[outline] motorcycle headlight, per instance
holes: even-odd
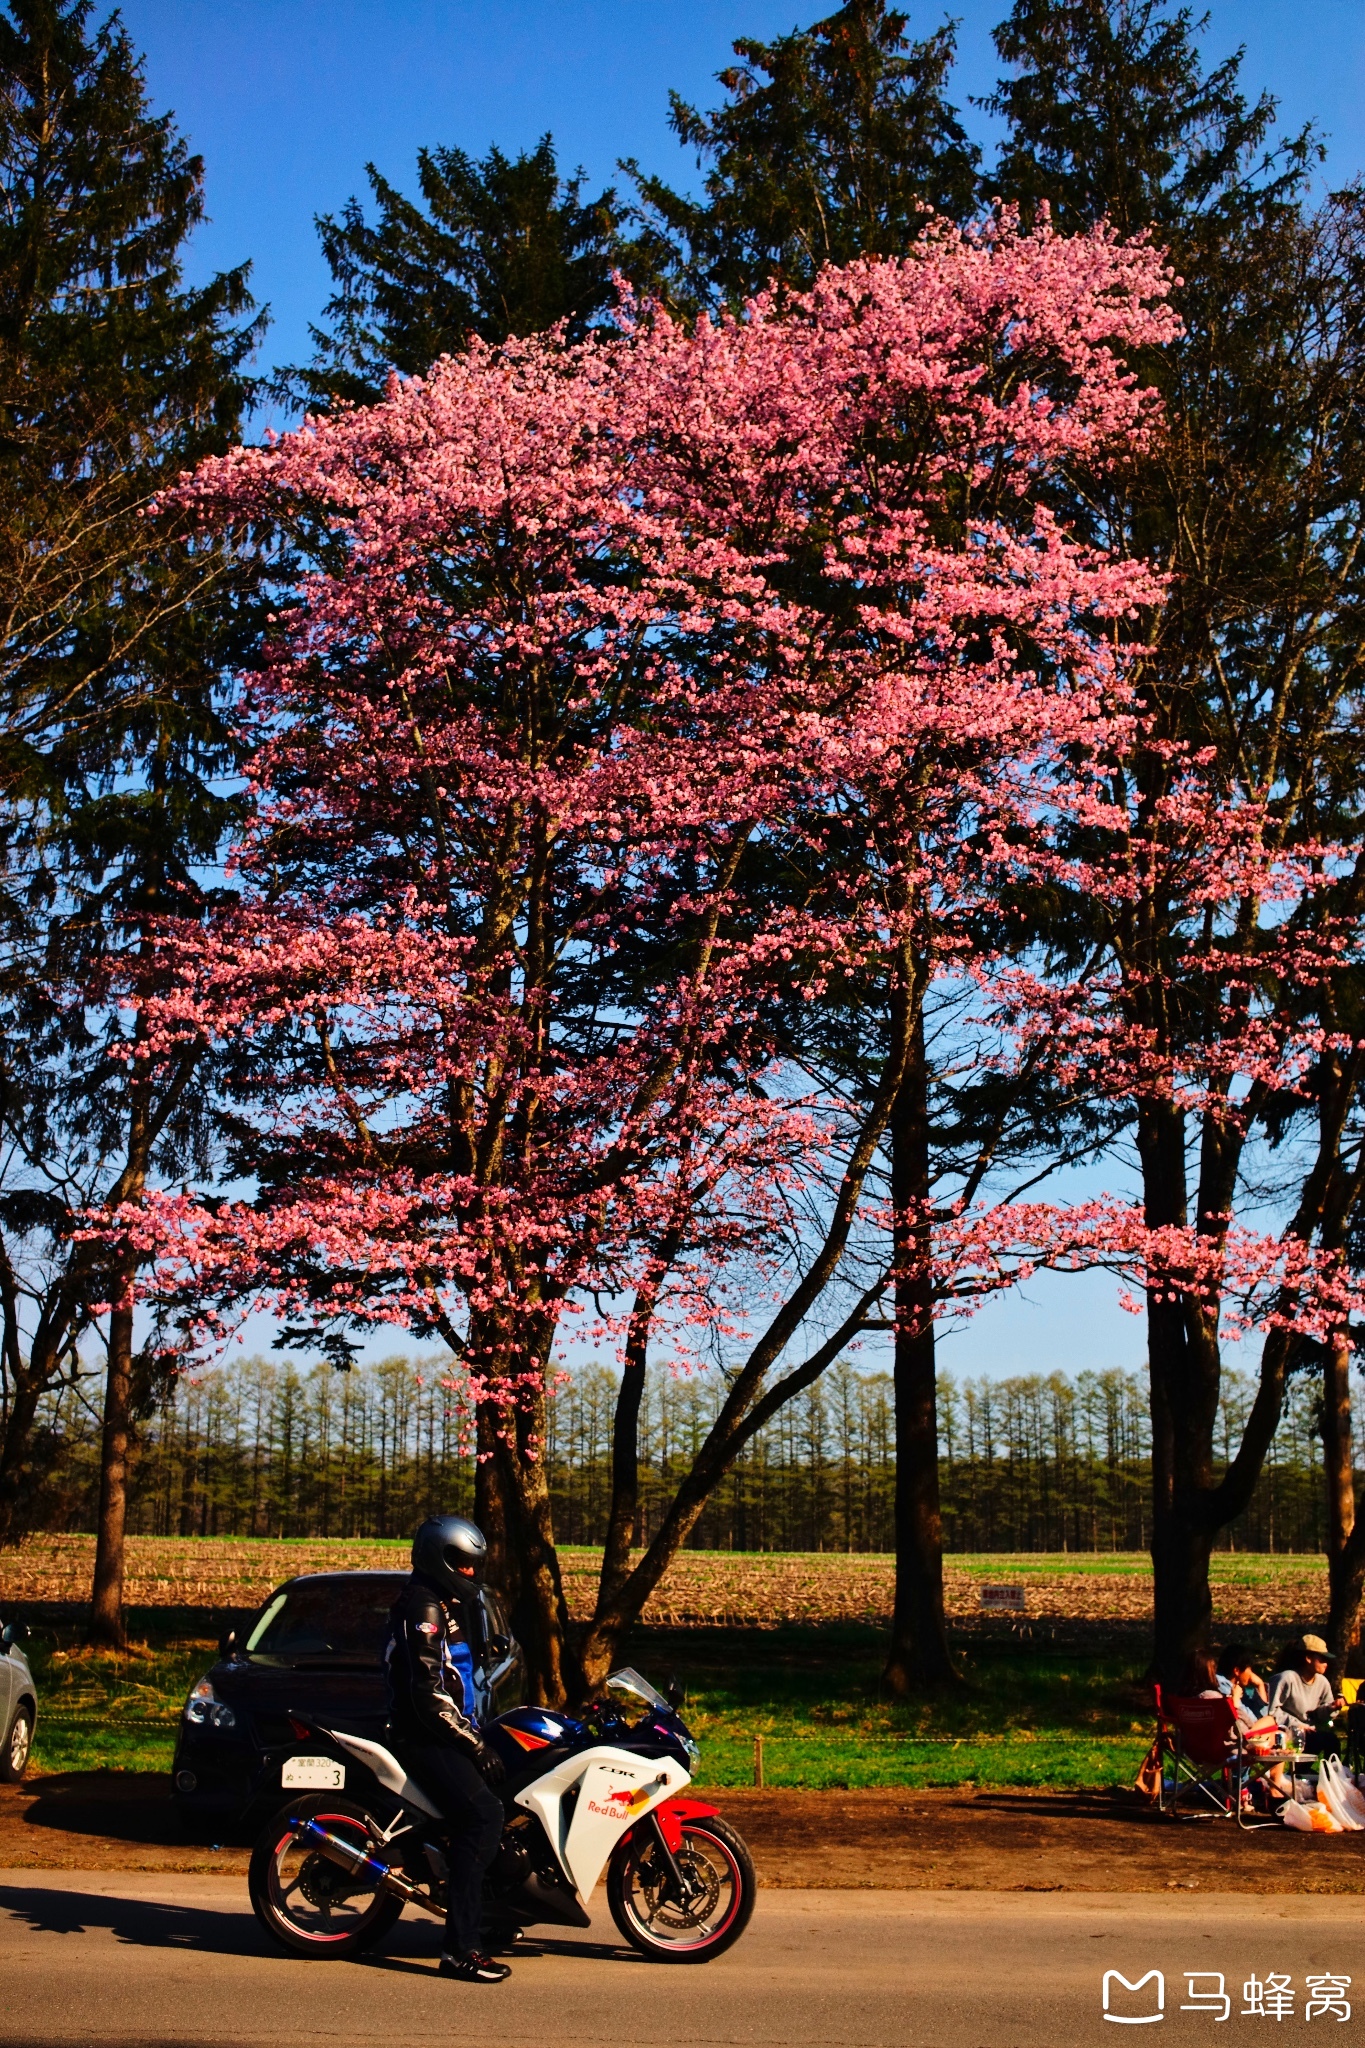
[[[205,1677],[192,1688],[184,1710],[184,1719],[193,1726],[210,1727],[226,1732],[236,1726],[236,1715],[230,1706],[219,1700],[209,1679]]]
[[[694,1774],[700,1764],[700,1747],[690,1734],[682,1736],[682,1744],[688,1757],[691,1768]]]

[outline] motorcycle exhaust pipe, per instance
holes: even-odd
[[[322,1828],[314,1820],[294,1823],[295,1837],[352,1875],[367,1878],[375,1887],[443,1919],[446,1911],[410,1880],[375,1858]]]

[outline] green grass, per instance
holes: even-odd
[[[703,1749],[700,1783],[719,1786],[753,1783],[754,1736],[763,1735],[765,1781],[771,1786],[1022,1786],[1099,1787],[1130,1783],[1150,1735],[1150,1715],[1133,1664],[1121,1658],[1005,1649],[962,1653],[963,1686],[933,1699],[908,1704],[887,1698],[879,1682],[885,1639],[876,1627],[823,1623],[764,1630],[640,1630],[626,1656],[657,1681],[675,1671],[687,1689],[686,1717]],[[137,1724],[178,1713],[191,1683],[214,1661],[212,1641],[176,1637],[169,1614],[161,1630],[120,1657],[81,1648],[72,1632],[38,1628],[29,1647],[41,1701],[34,1769],[45,1772],[108,1769],[161,1772],[170,1766],[175,1729]]]
[[[168,1613],[144,1640],[134,1642],[127,1652],[117,1654],[83,1647],[77,1629],[39,1625],[27,1647],[39,1699],[39,1724],[32,1769],[42,1773],[110,1769],[133,1771],[169,1771],[176,1729],[139,1724],[178,1716],[191,1685],[208,1669],[216,1657],[216,1645],[210,1640],[178,1636],[172,1614]]]
[[[764,1738],[764,1777],[770,1786],[850,1787],[943,1785],[1101,1787],[1130,1783],[1151,1736],[1151,1713],[1135,1664],[1122,1658],[1000,1649],[960,1654],[963,1685],[913,1704],[890,1699],[880,1683],[885,1639],[877,1629],[849,1624],[756,1631],[639,1631],[630,1654],[641,1669],[657,1677],[674,1669],[688,1690],[686,1717],[703,1750],[700,1782],[721,1786],[753,1783],[755,1736]]]
[[[1002,1786],[1104,1787],[1130,1783],[1150,1737],[1152,1710],[1140,1681],[1142,1647],[1101,1655],[976,1640],[958,1651],[964,1685],[915,1704],[890,1700],[880,1684],[885,1632],[871,1623],[800,1621],[764,1628],[640,1628],[624,1656],[658,1681],[674,1670],[688,1690],[687,1716],[702,1747],[701,1782],[717,1786],[752,1783],[755,1735],[763,1735],[765,1780],[771,1786]],[[134,1725],[177,1716],[190,1686],[215,1660],[215,1644],[173,1607],[140,1609],[131,1618],[139,1641],[122,1657],[85,1650],[78,1625],[38,1624],[29,1648],[39,1688],[40,1721],[35,1768],[42,1771],[167,1769],[175,1728]],[[1130,1554],[954,1555],[947,1565],[992,1580],[1078,1574],[1136,1579],[1151,1572],[1147,1558]],[[1260,1587],[1323,1568],[1317,1557],[1218,1553],[1211,1564],[1214,1581]],[[1237,1631],[1270,1655],[1282,1631],[1270,1624]]]
[[[130,1729],[122,1732],[113,1728],[91,1729],[44,1724],[41,1720],[34,1749],[32,1769],[37,1774],[110,1770],[137,1773],[170,1771],[174,1748],[175,1730]]]

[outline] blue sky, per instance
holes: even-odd
[[[328,277],[317,250],[313,219],[363,189],[366,160],[409,189],[419,146],[447,142],[481,155],[493,141],[512,153],[552,130],[564,167],[581,165],[598,185],[614,181],[617,158],[632,156],[676,182],[689,183],[696,170],[666,126],[669,87],[704,107],[715,103],[714,77],[739,33],[768,39],[831,10],[831,0],[459,0],[131,0],[121,9],[133,39],[146,54],[149,88],[159,107],[169,106],[206,163],[210,220],[196,240],[193,263],[200,273],[252,259],[257,296],[271,305],[270,361],[298,361],[307,351],[307,326],[328,295]],[[1213,0],[1206,47],[1213,58],[1244,42],[1248,86],[1279,94],[1286,127],[1312,117],[1330,137],[1332,175],[1343,181],[1365,165],[1365,4],[1346,0]],[[988,141],[988,122],[964,102],[991,89],[998,72],[989,34],[1009,0],[957,0],[947,9],[907,2],[912,33],[927,34],[950,12],[961,21],[955,95],[978,139]]]
[[[183,131],[206,160],[209,219],[195,239],[190,266],[195,277],[251,259],[255,292],[273,316],[264,354],[271,365],[306,358],[308,321],[317,317],[330,288],[312,221],[364,189],[366,160],[410,190],[419,146],[452,143],[480,155],[494,142],[513,154],[552,130],[563,168],[583,165],[593,188],[617,180],[616,159],[631,156],[680,185],[695,179],[695,167],[666,126],[669,87],[703,107],[715,104],[714,78],[739,33],[768,39],[833,9],[831,0],[539,0],[128,0],[121,11],[135,43],[146,53],[148,85],[156,106],[173,108]],[[1365,168],[1365,4],[1357,0],[1212,0],[1205,47],[1211,62],[1244,43],[1247,91],[1277,93],[1286,131],[1312,119],[1329,141],[1328,178],[1341,183]],[[944,1344],[943,1363],[956,1374],[1139,1365],[1143,1356],[1142,1323],[1118,1308],[1115,1286],[1105,1276],[1042,1276],[1021,1296],[996,1299]],[[989,34],[1009,0],[954,0],[961,54],[953,91],[974,135],[990,149],[989,123],[967,100],[990,91],[998,72]],[[943,21],[945,10],[910,3],[911,32],[924,35]],[[1086,1175],[1085,1193],[1119,1185],[1119,1175]],[[376,1356],[398,1349],[389,1333],[370,1346]],[[249,1346],[269,1339],[257,1324],[246,1333]]]

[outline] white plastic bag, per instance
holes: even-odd
[[[1347,1831],[1360,1831],[1365,1828],[1365,1803],[1337,1758],[1326,1758],[1322,1763],[1319,1773],[1319,1797]]]
[[[1336,1782],[1340,1787],[1345,1807],[1361,1828],[1365,1830],[1365,1798],[1358,1789],[1351,1774],[1337,1758],[1334,1765]]]
[[[1358,1825],[1343,1809],[1340,1792],[1334,1781],[1331,1770],[1331,1760],[1327,1758],[1319,1769],[1318,1784],[1319,1801],[1344,1830],[1355,1831]]]
[[[1322,1800],[1306,1806],[1294,1801],[1287,1801],[1281,1809],[1283,1824],[1305,1832],[1336,1833],[1345,1831],[1342,1823]]]

